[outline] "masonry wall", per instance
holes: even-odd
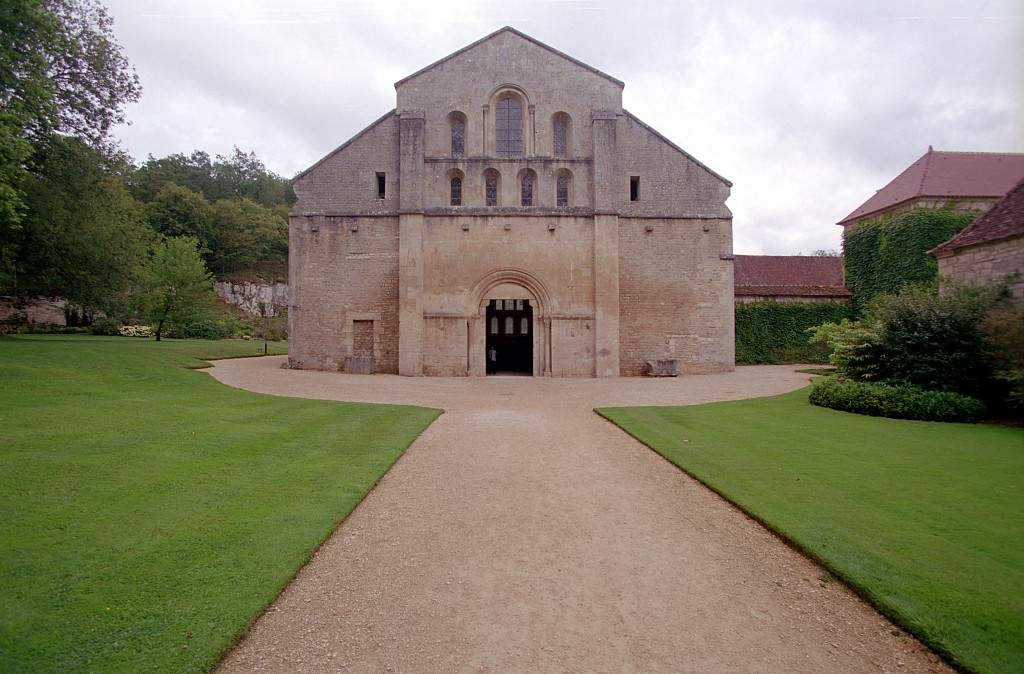
[[[734,366],[734,304],[730,220],[696,220],[620,218],[619,236],[620,264],[620,373],[627,376],[644,374],[647,359],[678,359],[679,371],[695,373],[732,370]]]
[[[1018,237],[959,248],[952,253],[938,258],[940,282],[952,282],[969,285],[982,285],[1009,280],[1011,293],[1018,302],[1024,302],[1024,237]]]
[[[378,372],[398,373],[398,217],[365,217],[295,216],[290,217],[289,256],[290,299],[289,314],[289,366],[305,369],[343,370],[352,351],[352,324],[354,320],[374,320],[374,355]]]

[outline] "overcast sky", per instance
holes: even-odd
[[[623,106],[731,181],[736,253],[790,254],[840,246],[837,222],[932,146],[943,150],[1024,151],[1024,5],[1019,0],[948,2],[725,2],[663,2],[578,0],[463,2],[171,0],[106,0],[115,19],[115,31],[144,86],[142,100],[127,111],[132,124],[115,130],[123,145],[136,159],[198,149],[225,155],[234,145],[257,152],[271,170],[290,178],[396,105],[393,82],[504,25],[510,25],[626,82]]]

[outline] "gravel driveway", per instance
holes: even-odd
[[[659,379],[407,378],[284,370],[282,357],[218,361],[210,374],[228,385],[271,394],[337,400],[418,404],[446,409],[338,529],[220,667],[224,672],[659,671],[714,672],[841,672],[952,671],[837,582],[822,581],[823,571],[741,512],[591,411],[594,406],[698,403],[781,393],[806,385],[808,377],[787,366],[746,367],[728,374]]]

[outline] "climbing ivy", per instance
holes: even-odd
[[[828,351],[823,345],[810,345],[808,329],[829,322],[836,322],[853,316],[853,308],[847,304],[821,303],[781,303],[766,301],[747,304],[737,304],[735,311],[736,352],[736,364],[757,364],[795,362],[827,363]]]
[[[969,224],[978,214],[954,211],[952,205],[941,209],[918,209],[896,215],[863,222],[844,234],[844,261],[847,286],[853,291],[855,304],[860,309],[875,296],[882,293],[895,293],[907,285],[932,283],[937,277],[937,262],[925,252],[944,242]]]

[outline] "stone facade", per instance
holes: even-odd
[[[731,370],[734,356],[731,214],[725,204],[731,184],[621,108],[622,83],[510,28],[504,28],[397,83],[397,107],[295,179],[297,200],[290,217],[289,359],[291,367],[336,370],[357,359],[363,369],[371,341],[374,371],[407,375],[474,376],[485,374],[496,324],[486,318],[495,306],[525,308],[521,337],[534,375],[585,377],[641,374],[651,359],[675,359],[683,373]]]
[[[236,306],[254,316],[273,316],[279,314],[281,310],[286,309],[288,304],[288,284],[280,281],[274,282],[258,280],[244,281],[220,280],[214,282],[215,291],[227,303]]]
[[[1007,282],[1012,296],[1017,302],[1024,302],[1024,235],[1001,240],[986,242],[960,248],[945,254],[937,255],[938,267],[940,278],[943,282],[953,282],[968,285],[985,285],[997,282]]]

